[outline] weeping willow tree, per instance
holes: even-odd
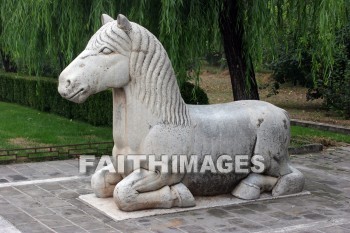
[[[257,1],[231,0],[223,0],[223,9],[220,14],[220,27],[223,37],[226,56],[230,72],[234,96],[235,99],[258,99],[257,85],[255,80],[254,67],[263,63],[263,59],[271,55],[273,60],[278,52],[277,45],[283,46],[287,49],[293,47],[300,63],[302,59],[302,53],[307,50],[312,58],[312,76],[316,85],[316,76],[321,73],[326,83],[332,70],[334,62],[334,54],[337,46],[336,41],[336,37],[337,31],[345,26],[349,21],[350,1],[344,0],[335,1],[329,0],[313,0],[309,1],[297,0],[279,0]]]
[[[100,26],[99,20],[101,13],[106,13],[114,17],[119,13],[126,15],[131,20],[143,25],[159,38],[168,52],[172,61],[180,83],[192,75],[198,76],[201,58],[209,51],[224,48],[232,82],[234,99],[259,99],[257,84],[253,68],[262,63],[266,54],[275,55],[275,44],[286,42],[285,35],[291,36],[300,55],[304,48],[311,50],[313,70],[314,75],[321,70],[325,80],[329,76],[334,62],[333,55],[335,47],[335,33],[347,23],[350,4],[348,0],[313,0],[309,1],[299,0],[277,0],[255,1],[233,0],[151,0],[73,0],[0,0],[0,47],[3,54],[12,58],[19,67],[27,73],[41,75],[48,70],[53,74],[58,74],[84,47],[90,37]]]

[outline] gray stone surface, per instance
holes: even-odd
[[[292,147],[288,148],[289,154],[294,154],[292,155],[300,154],[311,153],[315,153],[319,152],[323,150],[323,145],[319,143],[314,143],[316,144],[308,144],[298,147]]]
[[[1,216],[0,217],[0,233],[20,233],[20,231],[13,225],[7,220],[5,219]]]
[[[60,195],[67,192],[72,193],[78,193],[85,189],[91,190],[89,177],[78,180],[21,186],[7,187],[0,188],[0,217],[13,225],[9,227],[0,224],[0,232],[10,232],[2,229],[15,229],[25,232],[150,232],[240,232],[261,232],[265,233],[282,232],[298,233],[305,232],[315,232],[320,233],[333,232],[350,232],[350,146],[346,147],[329,149],[320,153],[292,156],[292,163],[306,175],[306,190],[311,191],[312,195],[253,203],[189,211],[122,221],[115,221],[78,200],[72,195]],[[57,201],[67,203],[64,205],[52,206],[40,197],[48,193]],[[6,176],[5,171],[11,171],[13,165],[0,165],[1,176]],[[69,163],[73,161],[63,161]]]
[[[77,169],[78,165],[78,160],[76,159],[74,160],[56,161],[25,163],[26,164],[3,165],[0,171],[0,187],[2,183],[5,184],[11,182],[18,182],[32,180],[38,180],[54,178],[74,176],[78,176],[81,175]]]
[[[117,168],[117,159],[130,155],[155,155],[159,158],[163,155],[168,156],[168,161],[163,161],[165,167],[172,167],[171,155],[185,155],[187,160],[193,155],[198,156],[198,164],[201,169],[206,163],[206,156],[210,156],[213,170],[209,172],[187,172],[165,171],[159,168],[154,168],[147,162],[134,166],[126,165],[124,171],[117,173],[104,168],[94,174],[91,181],[94,193],[100,198],[113,197],[119,209],[125,211],[178,207],[192,207],[196,205],[194,196],[209,196],[229,193],[242,199],[258,199],[261,192],[272,192],[273,197],[301,192],[305,182],[303,174],[290,165],[288,150],[290,138],[290,120],[287,112],[267,102],[251,100],[212,105],[187,105],[182,99],[173,68],[166,51],[158,39],[150,32],[140,25],[129,21],[125,16],[119,14],[116,21],[107,15],[102,15],[102,26],[91,38],[86,47],[62,72],[59,77],[58,91],[62,97],[76,103],[83,103],[89,96],[108,89],[113,89],[113,111],[114,167]],[[263,168],[260,172],[255,171],[250,166],[246,173],[234,169],[223,174],[215,164],[223,165],[222,155],[227,155],[231,161],[245,154],[250,165],[259,159]],[[66,172],[65,167],[57,166],[59,170]]]
[[[200,196],[196,197],[196,206],[188,208],[182,208],[160,209],[153,209],[145,211],[126,212],[118,209],[112,197],[108,198],[100,198],[96,197],[94,193],[79,196],[79,199],[90,206],[96,209],[117,221],[129,219],[145,217],[147,216],[162,215],[171,213],[175,213],[193,210],[209,208],[226,206],[231,205],[238,205],[250,203],[255,202],[260,202],[275,199],[293,197],[299,196],[310,195],[310,192],[304,191],[300,193],[274,197],[270,194],[266,193],[262,194],[259,199],[253,200],[243,200],[235,197],[229,194],[218,195],[214,196]]]

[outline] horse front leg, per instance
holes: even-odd
[[[102,198],[112,197],[113,196],[113,192],[116,185],[116,184],[122,180],[122,176],[119,174],[110,172],[110,169],[113,164],[111,164],[94,173],[91,179],[91,185],[94,192],[97,197]]]
[[[132,211],[146,209],[162,208],[181,207],[191,207],[195,205],[195,201],[193,196],[186,186],[180,182],[181,178],[176,174],[162,174],[158,172],[147,170],[142,168],[134,171],[116,185],[113,196],[118,208],[124,211]]]

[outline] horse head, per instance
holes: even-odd
[[[129,69],[129,61],[131,50],[131,42],[129,34],[132,29],[132,25],[125,16],[119,14],[117,20],[112,19],[110,16],[103,14],[101,18],[103,25],[93,36],[88,43],[84,51],[73,60],[62,72],[59,77],[59,83],[58,90],[61,96],[71,101],[78,103],[82,103],[91,95],[105,90],[109,88],[121,88],[128,84],[130,80]]]
[[[170,60],[167,53],[161,43],[151,32],[139,25],[130,21],[124,16],[119,14],[117,20],[113,20],[110,16],[102,14],[102,21],[103,26],[94,34],[83,52],[65,68],[60,75],[58,90],[62,97],[77,103],[82,103],[91,95],[109,88],[128,88],[128,94],[132,95],[129,99],[133,99],[142,103],[148,109],[163,123],[169,123],[177,125],[183,124],[188,125],[189,121],[188,109],[181,96],[174,71]]]

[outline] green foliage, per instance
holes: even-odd
[[[328,0],[318,1],[289,1],[281,0],[282,5],[276,7],[276,13],[279,17],[276,23],[282,30],[276,34],[276,44],[274,52],[275,56],[268,59],[273,62],[269,65],[274,72],[274,77],[277,82],[281,83],[288,81],[308,87],[307,100],[311,99],[324,98],[326,105],[329,109],[339,111],[344,117],[349,117],[349,80],[346,74],[346,69],[347,59],[344,57],[346,53],[342,47],[344,47],[344,42],[350,39],[350,37],[345,38],[339,35],[339,31],[342,31],[349,22],[349,18],[348,14],[350,7],[350,1],[332,1]]]
[[[128,16],[130,20],[142,24],[159,38],[167,50],[176,71],[182,77],[186,77],[186,70],[188,63],[203,55],[209,44],[214,47],[220,43],[217,29],[217,18],[219,4],[214,1],[203,2],[199,1],[138,1],[122,0],[118,1],[110,0],[103,1],[95,0],[64,0],[60,1],[54,0],[20,0],[14,1],[0,0],[0,24],[2,31],[0,38],[0,47],[14,59],[24,73],[49,76],[57,76],[66,65],[83,50],[89,39],[97,29],[101,27],[100,18],[102,13],[106,13],[115,18],[119,12]],[[186,21],[185,25],[179,21]],[[189,32],[196,32],[196,36]]]
[[[338,48],[335,57],[335,62],[333,71],[331,74],[328,82],[321,82],[318,86],[318,91],[322,93],[325,100],[326,106],[330,109],[340,113],[343,117],[350,118],[350,25],[349,25],[342,30],[341,30],[339,34],[339,38],[337,39],[339,47]]]
[[[339,1],[326,0],[320,1],[299,1],[277,0],[273,8],[276,16],[275,24],[279,29],[272,34],[275,46],[267,53],[275,55],[267,59],[273,60],[272,67],[275,74],[275,78],[279,81],[290,80],[294,82],[312,88],[317,84],[317,80],[321,79],[327,82],[334,65],[335,64],[334,57],[338,45],[336,39],[337,32],[347,24],[349,19],[347,13],[350,8],[350,2],[341,0]]]
[[[6,0],[0,0],[0,48],[13,59],[21,70],[28,74],[56,76],[71,60],[81,52],[91,36],[100,26],[100,14],[107,13],[115,18],[118,13],[123,13],[132,21],[142,24],[160,39],[168,53],[179,79],[187,78],[188,64],[201,65],[196,60],[213,50],[219,50],[221,43],[218,21],[220,15],[223,11],[224,2],[230,0],[193,0],[189,1],[179,0],[121,0],[117,1],[113,0],[18,0],[14,1]],[[310,60],[312,78],[314,82],[319,73],[326,81],[334,65],[334,55],[336,46],[335,37],[335,32],[344,26],[348,19],[347,14],[350,8],[350,0],[316,0],[312,1],[294,0],[245,1],[238,0],[240,12],[238,16],[244,31],[243,40],[244,53],[246,58],[252,58],[255,66],[261,64],[264,58],[274,59],[278,56],[277,45],[282,45],[286,48],[293,48],[293,60],[300,65],[306,49]],[[247,67],[251,66],[251,62],[246,62]]]
[[[227,68],[227,63],[224,52],[222,51],[218,51],[215,50],[208,52],[205,57],[206,62],[211,66],[220,67],[222,69]]]
[[[86,35],[88,19],[87,16],[88,4],[85,5],[83,1],[71,1],[67,0],[59,1],[46,1],[42,0],[38,1],[34,0],[26,1],[11,1],[1,0],[1,16],[0,20],[3,32],[0,39],[2,49],[13,57],[19,67],[24,71],[30,74],[43,75],[45,69],[49,70],[49,75],[57,75],[58,71],[64,67],[82,48],[82,43],[77,40],[87,41]]]
[[[105,125],[112,126],[112,103],[111,92],[109,91],[102,92],[90,97],[85,103],[78,105],[64,99],[58,94],[57,87],[57,81],[51,78],[35,77],[28,77],[10,73],[0,73],[0,101],[3,101],[16,103],[42,111],[54,113],[65,117],[69,119],[75,119],[87,122],[94,125]]]
[[[218,19],[222,3],[219,1],[203,1],[195,0],[191,1],[175,0],[170,1],[166,0],[161,0],[160,23],[159,39],[163,44],[167,51],[173,63],[175,69],[178,73],[178,77],[186,78],[186,72],[188,64],[193,62],[197,66],[201,65],[196,60],[204,55],[208,51],[219,48],[220,44],[220,36],[219,32]]]
[[[295,50],[291,51],[290,50],[286,51],[281,49],[278,59],[275,60],[269,64],[269,68],[273,71],[273,77],[277,83],[291,82],[295,85],[305,86],[309,88],[313,88],[314,84],[312,74],[312,66],[311,57],[308,51],[304,51],[301,56],[301,61],[296,57]]]

